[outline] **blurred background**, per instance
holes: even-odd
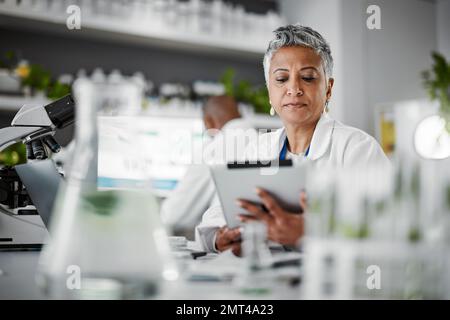
[[[330,42],[335,62],[335,88],[330,110],[335,117],[347,124],[355,126],[376,135],[375,108],[379,104],[427,97],[419,74],[432,65],[431,52],[436,50],[448,58],[450,54],[450,3],[446,0],[378,0],[374,1],[312,0],[243,0],[204,1],[168,0],[104,1],[0,0],[0,54],[3,61],[7,52],[14,52],[18,63],[38,64],[54,78],[69,83],[81,73],[91,74],[97,67],[108,73],[115,69],[128,76],[139,71],[152,85],[149,95],[179,94],[175,92],[161,92],[161,85],[168,83],[190,86],[197,81],[219,82],[228,68],[235,70],[235,83],[244,80],[253,86],[262,86],[264,82],[261,60],[272,30],[283,24],[299,22],[317,29]],[[11,89],[2,80],[0,84],[0,127],[8,126],[14,113],[22,104],[21,100],[10,100]],[[370,4],[379,4],[381,11],[381,30],[369,30],[365,23],[370,14],[365,11]],[[65,23],[70,14],[65,11],[71,3],[81,7],[81,30],[69,30]],[[71,137],[69,133],[61,142],[66,143]]]
[[[138,119],[127,122],[121,118],[109,119],[114,127],[139,131],[142,137],[134,136],[128,147],[101,127],[108,122],[99,122],[101,142],[99,149],[98,181],[103,188],[114,188],[113,181],[127,178],[127,169],[134,169],[132,161],[143,155],[151,164],[150,178],[160,201],[168,196],[183,176],[193,152],[186,141],[171,134],[182,130],[201,142],[203,132],[202,105],[207,97],[224,94],[234,97],[238,101],[241,114],[259,129],[281,128],[280,119],[269,115],[270,107],[264,81],[262,60],[273,30],[287,24],[300,23],[319,31],[330,44],[334,62],[334,86],[329,108],[332,116],[346,124],[362,129],[375,137],[395,166],[387,186],[378,181],[381,173],[367,171],[361,178],[349,172],[342,176],[326,172],[311,194],[312,223],[307,233],[311,238],[306,244],[313,261],[305,267],[305,274],[312,274],[303,287],[307,297],[368,298],[449,298],[450,279],[448,275],[450,234],[450,177],[448,164],[450,148],[450,0],[110,0],[0,0],[0,128],[9,126],[14,116],[23,105],[44,105],[71,92],[74,81],[80,78],[124,80],[143,85],[144,95]],[[382,266],[388,276],[388,291],[366,291],[366,267],[374,261]],[[26,161],[25,146],[19,143],[0,152],[0,166],[10,167]],[[57,131],[55,138],[64,147],[70,146],[75,131],[72,125]],[[357,199],[360,206],[336,207],[347,195]],[[109,93],[93,90],[92,102],[100,96],[107,102]],[[175,160],[171,149],[183,150]],[[345,216],[349,211],[354,213],[353,222]]]
[[[256,123],[257,128],[270,129],[280,126],[279,119],[268,115],[270,107],[264,83],[262,59],[273,30],[282,25],[299,22],[317,30],[329,41],[335,63],[334,74],[335,84],[329,112],[338,120],[361,129],[376,137],[388,155],[392,156],[396,147],[400,148],[395,128],[395,105],[408,103],[417,120],[425,114],[436,112],[436,107],[431,103],[422,72],[433,68],[432,52],[438,53],[439,57],[450,58],[450,1],[444,0],[320,0],[118,0],[114,1],[94,0],[0,0],[0,127],[8,126],[21,105],[51,100],[67,94],[74,80],[79,77],[102,77],[112,72],[133,77],[145,83],[145,98],[143,107],[149,113],[149,127],[158,123],[161,130],[179,126],[201,131],[201,105],[204,97],[224,93],[234,96],[240,103],[241,113]],[[56,138],[64,147],[73,138],[73,125],[57,133]],[[380,29],[373,29],[368,25],[374,12],[369,10],[370,4],[379,6]],[[155,136],[161,136],[159,129],[155,129]]]

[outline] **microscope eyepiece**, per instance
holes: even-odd
[[[59,129],[66,127],[74,122],[75,102],[72,96],[69,94],[45,106],[45,109],[50,119],[55,126]]]

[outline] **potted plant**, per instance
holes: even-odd
[[[422,73],[423,82],[431,100],[437,100],[439,105],[439,110],[438,114],[423,119],[418,125],[414,134],[414,145],[417,153],[425,159],[433,159],[438,160],[450,157],[450,63],[439,53],[433,51],[432,56],[434,62],[431,70],[427,70]]]
[[[424,85],[427,90],[431,100],[438,100],[440,107],[440,116],[444,119],[446,123],[445,128],[450,135],[450,61],[446,61],[446,58],[442,55],[434,51],[432,54],[433,61],[434,63],[431,70],[427,70],[422,73],[422,76],[424,81]]]

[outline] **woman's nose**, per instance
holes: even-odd
[[[304,92],[303,91],[300,87],[298,83],[299,82],[294,82],[288,87],[287,94],[289,96],[302,96]]]
[[[298,88],[294,89],[289,89],[287,93],[288,96],[302,96],[304,94],[303,90],[302,90]]]

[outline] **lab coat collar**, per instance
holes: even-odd
[[[328,149],[331,142],[332,136],[336,121],[329,116],[325,111],[321,116],[316,126],[311,142],[308,157],[311,160],[317,160],[325,154]],[[279,153],[280,153],[286,138],[286,130],[284,126],[280,131],[280,136],[277,142],[279,147],[278,149]]]

